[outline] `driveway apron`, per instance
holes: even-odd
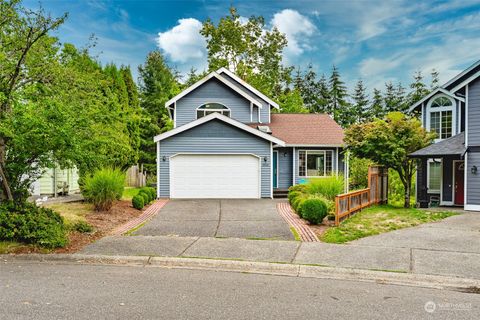
[[[137,235],[155,236],[166,235],[212,237],[224,237],[268,239],[295,240],[288,226],[277,212],[276,201],[268,199],[254,200],[240,199],[242,200],[171,200],[162,208],[161,212],[143,227],[133,233]]]

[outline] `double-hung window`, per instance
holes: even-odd
[[[329,150],[299,150],[298,166],[299,176],[304,177],[320,177],[327,176],[332,174],[333,166],[333,151]]]
[[[229,108],[219,103],[206,103],[208,104],[204,104],[197,108],[196,113],[197,120],[198,119],[208,115],[216,112],[226,116],[229,117],[231,113]]]

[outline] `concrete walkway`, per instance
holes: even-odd
[[[106,237],[86,247],[81,253],[86,254],[93,254],[129,256],[193,257],[241,260],[248,261],[288,263],[390,271],[410,273],[452,276],[480,279],[480,213],[468,213],[451,217],[441,221],[361,239],[344,245],[322,243],[273,240],[253,240],[234,238],[159,236],[136,236]]]

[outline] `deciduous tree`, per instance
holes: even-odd
[[[436,134],[428,132],[422,127],[421,123],[418,119],[409,117],[399,112],[395,112],[387,115],[385,120],[378,119],[367,123],[354,125],[346,130],[345,139],[346,148],[351,151],[354,156],[369,159],[376,163],[393,169],[397,172],[404,187],[405,194],[404,207],[408,208],[410,205],[410,197],[412,180],[416,167],[416,160],[408,157],[408,155],[419,149],[423,148],[431,144]]]

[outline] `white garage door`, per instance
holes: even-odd
[[[170,198],[260,198],[260,175],[259,158],[252,155],[176,155],[170,159]]]

